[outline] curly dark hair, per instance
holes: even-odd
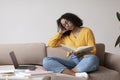
[[[81,27],[83,25],[83,21],[76,15],[72,13],[66,13],[62,15],[57,21],[58,29],[57,28],[58,32],[60,28],[61,29],[63,27],[61,23],[61,19],[65,19],[69,21],[76,27]],[[65,36],[69,35],[71,31],[68,31],[64,33],[63,36]]]

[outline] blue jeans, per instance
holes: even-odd
[[[99,58],[98,60],[97,56],[93,55],[86,55],[83,57],[79,58],[73,55],[72,55],[67,59],[63,59],[55,57],[45,57],[43,60],[43,67],[47,69],[48,70],[52,71],[56,73],[60,73],[66,68],[71,69],[75,67],[77,68],[77,72],[89,72],[97,70],[99,66]]]

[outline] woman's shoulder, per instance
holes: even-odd
[[[84,31],[92,31],[90,28],[83,26],[82,29]]]

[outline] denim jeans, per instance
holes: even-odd
[[[89,72],[97,70],[99,66],[99,58],[98,60],[97,56],[93,55],[86,55],[83,57],[79,58],[73,55],[72,55],[67,59],[63,59],[55,57],[45,57],[43,60],[43,67],[47,69],[48,70],[52,71],[56,73],[60,73],[66,68],[71,69],[75,67],[77,68],[77,72]]]

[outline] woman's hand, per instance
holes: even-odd
[[[84,54],[83,53],[79,53],[73,52],[74,55],[78,57],[83,57]]]
[[[62,27],[59,31],[60,34],[64,34],[67,30],[68,31],[67,29],[63,28]]]
[[[65,52],[67,53],[66,57],[68,57],[72,54],[73,54],[78,57],[83,57],[85,55],[82,53],[78,53],[71,51],[69,52]]]

